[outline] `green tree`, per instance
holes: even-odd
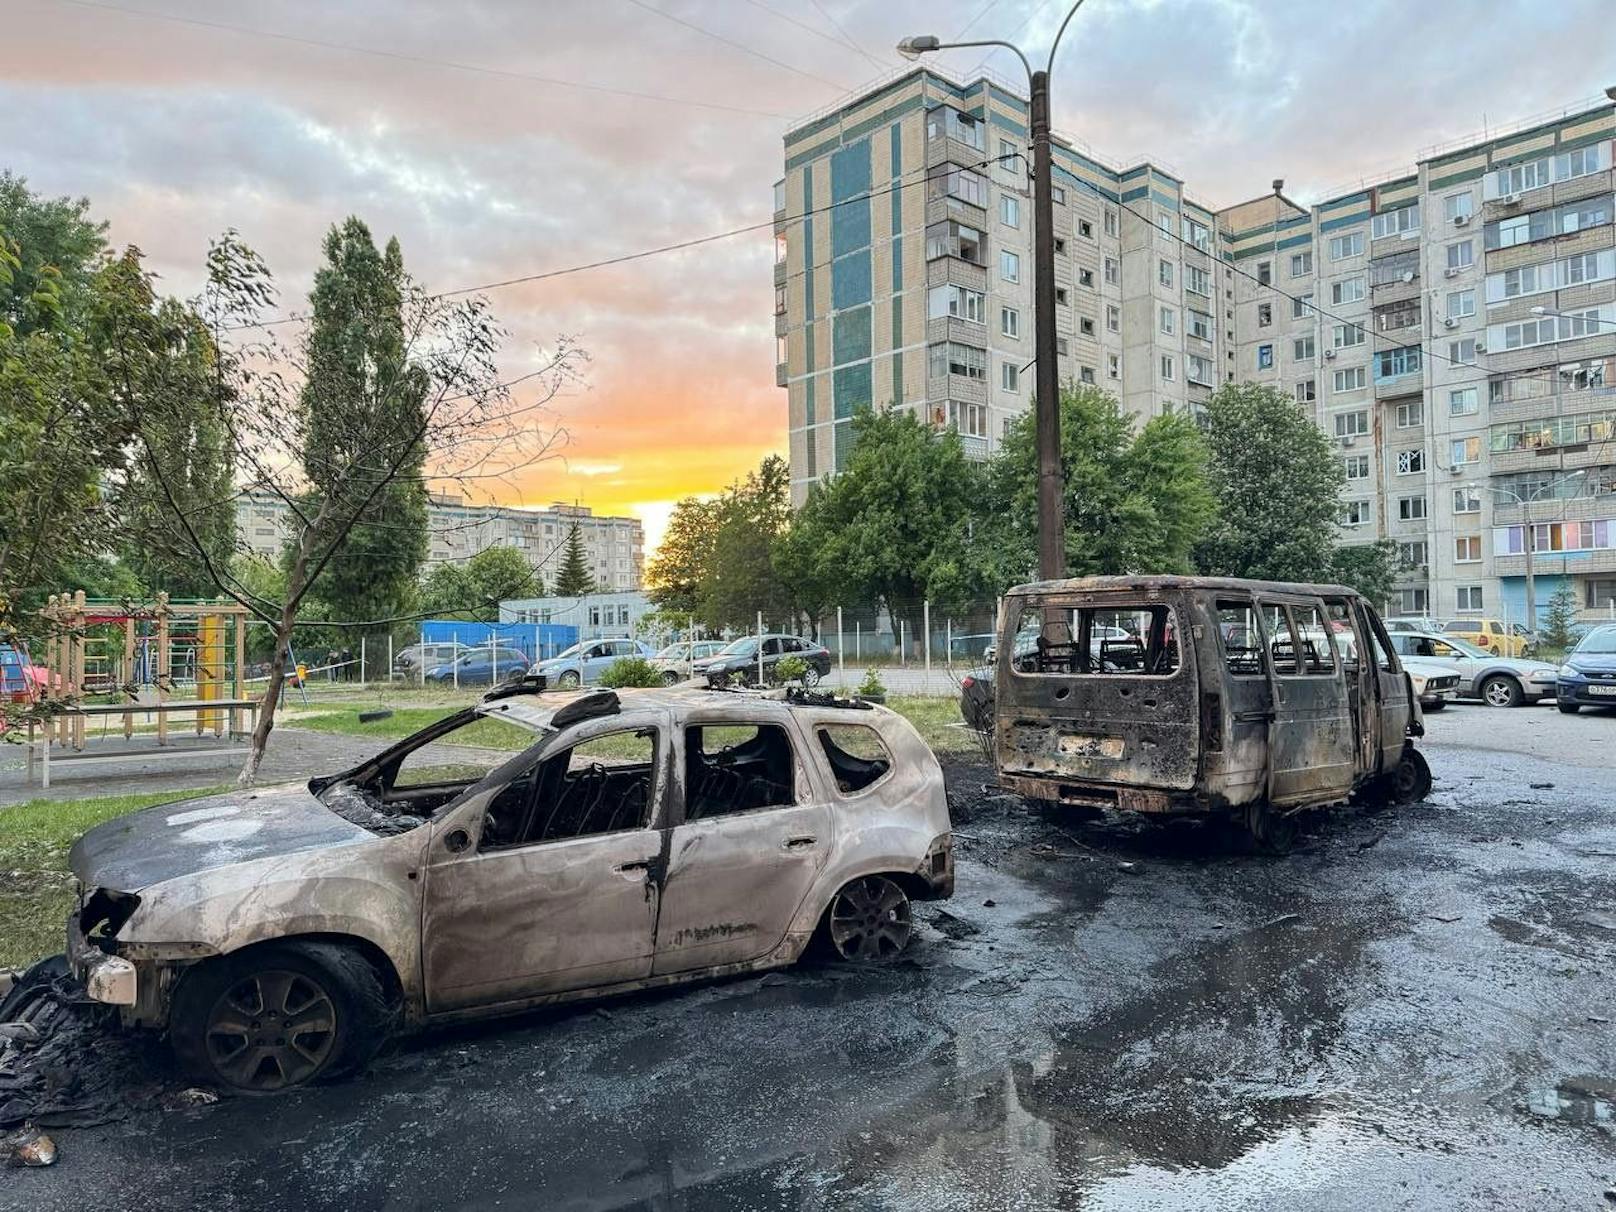
[[[1287,394],[1270,387],[1247,383],[1226,385],[1212,394],[1205,411],[1210,483],[1219,511],[1197,553],[1197,561],[1205,573],[1286,581],[1323,581],[1332,575],[1344,474],[1336,447]]]
[[[91,283],[106,256],[106,222],[91,219],[89,199],[44,198],[30,191],[24,178],[0,171],[0,233],[14,244],[15,260],[9,273],[0,276],[0,325],[9,326],[17,336],[25,337],[32,331],[77,325],[90,296]]]
[[[401,251],[396,237],[379,251],[367,226],[355,216],[329,231],[324,244],[325,263],[315,273],[302,408],[308,423],[300,461],[312,490],[306,509],[318,515],[322,498],[333,494],[364,502],[343,535],[330,534],[334,555],[315,593],[336,620],[387,619],[413,608],[419,570],[428,555],[427,494],[425,483],[427,371],[411,359],[404,311],[406,280]],[[381,448],[372,446],[379,433],[385,435]]]
[[[543,596],[543,581],[519,550],[502,545],[487,548],[475,554],[462,564],[443,563],[435,566],[423,581],[419,609],[435,618],[482,622],[498,622],[500,602],[509,598]]]
[[[659,610],[671,616],[692,616],[699,610],[703,585],[712,567],[717,533],[721,520],[722,506],[720,501],[686,497],[676,503],[660,543],[646,570],[647,597]]]
[[[1405,567],[1398,554],[1396,543],[1382,539],[1368,543],[1339,545],[1332,553],[1329,581],[1353,587],[1378,610],[1382,610],[1391,597],[1396,577]]]
[[[913,635],[920,625],[923,601],[930,600],[934,609],[959,609],[983,586],[972,538],[972,524],[980,493],[981,469],[966,458],[957,432],[931,430],[908,412],[865,412],[853,417],[853,445],[843,470],[831,480],[814,486],[793,524],[793,544],[804,564],[797,572],[842,600],[881,601],[895,620],[907,619]]]
[[[589,567],[581,532],[575,522],[569,532],[561,565],[556,574],[554,591],[557,596],[572,597],[587,595],[596,592],[595,581]]]
[[[1063,391],[1060,412],[1067,576],[1133,573],[1181,573],[1191,571],[1193,546],[1203,537],[1217,507],[1207,483],[1207,451],[1195,422],[1173,413],[1151,419],[1138,433],[1114,397],[1092,386],[1072,386]],[[1037,575],[1037,462],[1035,413],[1029,411],[1013,421],[989,467],[983,519],[984,550],[997,584],[1001,587]]]
[[[790,606],[774,563],[774,552],[790,521],[789,464],[778,455],[765,456],[758,468],[730,486],[717,502],[718,523],[714,532],[711,556],[698,600],[700,617],[712,629],[731,627],[745,630],[755,626],[757,613],[762,612],[766,620],[782,621]]]
[[[1545,608],[1543,620],[1538,629],[1536,638],[1537,656],[1546,659],[1559,659],[1576,644],[1576,630],[1577,599],[1569,578],[1561,578]]]

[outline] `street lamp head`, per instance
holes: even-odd
[[[906,37],[897,44],[897,52],[907,60],[916,60],[923,54],[939,50],[941,46],[940,38],[932,35]]]
[[[1611,100],[1616,101],[1616,84],[1605,89],[1605,95]]]
[[[1284,187],[1284,179],[1280,178],[1275,178],[1272,182],[1273,191],[1275,195],[1280,195]]]

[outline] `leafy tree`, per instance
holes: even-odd
[[[569,532],[561,565],[556,574],[555,595],[574,598],[596,592],[595,579],[589,567],[580,529],[575,522]]]
[[[1577,643],[1576,625],[1577,599],[1569,578],[1562,578],[1546,604],[1543,618],[1536,635],[1538,655],[1561,657]]]
[[[1178,573],[1190,571],[1192,551],[1216,512],[1206,476],[1207,452],[1196,424],[1187,417],[1170,413],[1150,420],[1138,434],[1114,397],[1092,386],[1070,386],[1062,394],[1060,413],[1067,575],[1078,576],[1139,572]],[[1037,575],[1037,458],[1035,414],[1030,411],[1014,420],[989,468],[983,523],[984,551],[997,584],[1003,586]]]
[[[658,687],[663,685],[662,674],[644,656],[624,656],[616,659],[600,673],[599,686],[612,689],[636,687]]]
[[[91,219],[88,199],[44,198],[30,191],[24,178],[0,171],[0,232],[12,243],[16,259],[9,272],[0,276],[0,326],[9,326],[18,337],[40,329],[59,330],[79,322],[79,313],[87,306],[91,283],[106,255],[106,222]]]
[[[422,582],[420,609],[435,618],[497,623],[499,602],[514,597],[543,596],[543,582],[524,556],[515,548],[495,545],[475,554],[462,564],[443,563],[436,566]]]
[[[714,551],[722,510],[721,501],[687,497],[676,503],[661,541],[646,570],[647,596],[658,609],[670,615],[693,615],[699,610],[702,587],[713,564]]]
[[[1404,567],[1398,555],[1396,543],[1382,539],[1369,543],[1340,545],[1333,550],[1328,580],[1354,588],[1378,609],[1382,609],[1391,597],[1396,576]]]
[[[775,571],[774,551],[790,521],[789,463],[778,455],[765,456],[758,468],[730,486],[717,502],[718,522],[714,532],[710,561],[698,600],[700,618],[713,630],[730,627],[746,630],[754,625],[759,611],[768,619],[780,620],[790,608],[782,581]]]
[[[338,620],[389,619],[412,608],[419,570],[428,553],[424,432],[429,373],[410,358],[404,310],[406,281],[401,250],[396,238],[378,251],[367,225],[352,215],[328,233],[324,245],[325,264],[315,272],[301,409],[308,422],[300,458],[312,491],[306,508],[316,514],[325,494],[351,491],[350,479],[357,470],[374,488],[356,519],[339,540],[316,595]],[[393,445],[371,449],[379,429]],[[383,481],[376,474],[384,464],[390,470]]]
[[[979,495],[981,470],[966,458],[958,433],[933,431],[908,412],[863,412],[853,418],[853,446],[842,473],[813,487],[794,524],[793,542],[806,566],[800,571],[828,594],[884,603],[894,620],[904,618],[917,630],[925,599],[945,610],[961,607],[981,588],[982,580],[971,538],[972,521]]]
[[[1212,394],[1205,411],[1207,445],[1210,451],[1209,480],[1220,511],[1197,551],[1197,561],[1206,573],[1287,581],[1322,581],[1332,576],[1344,472],[1334,445],[1285,392],[1246,382],[1226,385]]]

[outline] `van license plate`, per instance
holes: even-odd
[[[1071,734],[1063,734],[1059,737],[1058,746],[1060,755],[1066,757],[1098,757],[1110,759],[1117,759],[1122,757],[1124,746],[1122,738]]]
[[[1590,695],[1599,696],[1616,696],[1616,686],[1596,685],[1591,685],[1586,689]]]

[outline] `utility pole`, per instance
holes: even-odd
[[[1036,440],[1038,455],[1038,546],[1040,579],[1050,580],[1065,576],[1062,469],[1061,459],[1055,291],[1054,230],[1049,85],[1047,70],[1030,73],[1031,94],[1030,101],[1034,188],[1035,286],[1035,382]]]

